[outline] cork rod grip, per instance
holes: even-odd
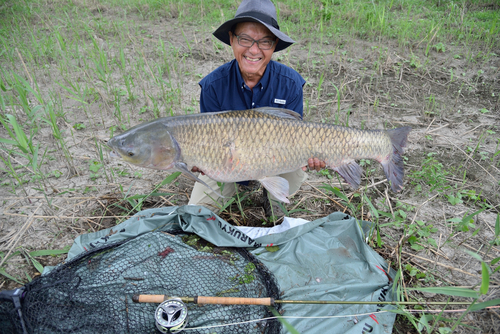
[[[275,302],[273,298],[249,298],[227,297],[217,297],[199,296],[194,298],[190,297],[174,297],[172,298],[179,298],[185,302],[193,302],[197,304],[208,304],[231,305],[257,305],[272,306]],[[137,294],[132,297],[133,302],[140,303],[160,303],[173,297],[166,295],[139,295]]]
[[[249,298],[227,297],[215,297],[197,296],[197,304],[210,304],[233,305],[263,305],[270,306],[274,304],[274,300],[271,298]]]
[[[165,295],[134,295],[132,298],[133,302],[140,303],[161,303],[169,298]]]

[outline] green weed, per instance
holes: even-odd
[[[94,160],[89,161],[90,178],[95,181],[97,178],[101,177],[101,173],[100,172],[103,166],[103,164],[98,161]]]
[[[19,124],[15,116],[10,114],[6,114],[4,119],[0,114],[0,122],[3,126],[9,135],[11,139],[5,138],[0,138],[0,142],[11,145],[20,150],[15,152],[17,154],[29,159],[29,155],[33,155],[36,149],[33,141],[33,137],[36,133],[34,129],[30,131],[29,139],[21,126]]]
[[[23,285],[27,283],[25,279],[21,277],[11,275],[7,273],[3,265],[7,261],[12,258],[18,256],[23,256],[28,264],[33,266],[40,273],[42,273],[44,268],[35,257],[50,256],[54,257],[68,253],[70,246],[61,249],[57,249],[51,250],[51,249],[32,251],[28,252],[25,248],[20,247],[14,252],[8,255],[7,256],[4,252],[0,252],[0,275],[19,284]],[[31,277],[30,277],[25,270],[27,281],[31,281]]]
[[[483,208],[471,214],[463,216],[462,218],[458,217],[455,217],[447,220],[447,221],[452,222],[457,231],[464,232],[468,232],[471,228],[475,228],[476,227],[475,220],[472,218],[485,210],[485,208]],[[474,232],[477,233],[478,229]]]
[[[443,192],[451,187],[450,186],[446,178],[450,173],[439,161],[434,158],[435,154],[432,152],[427,154],[427,156],[422,162],[421,168],[417,171],[413,171],[409,176],[411,181],[410,181],[412,185],[417,192],[422,192],[426,191],[430,193],[434,191]]]
[[[45,123],[49,125],[52,131],[52,135],[56,140],[59,147],[64,157],[67,164],[70,169],[74,169],[73,158],[66,146],[65,137],[61,131],[58,124],[58,116],[57,116],[52,103],[48,103],[46,106],[46,111],[47,113],[45,118],[43,119]]]
[[[144,194],[130,195],[133,184],[132,182],[129,187],[125,193],[123,187],[124,186],[120,185],[120,190],[122,194],[122,198],[120,201],[109,206],[110,209],[116,207],[123,211],[123,216],[127,217],[132,214],[138,212],[142,210],[146,200],[153,198],[153,197],[168,196],[173,195],[170,193],[157,192],[159,191],[157,190],[165,185],[170,184],[182,173],[180,172],[174,172],[166,177],[163,181],[156,185],[150,193]],[[91,167],[93,163],[97,172],[98,172],[102,166],[98,166],[101,164],[93,160]],[[124,206],[123,203],[128,204],[129,207]],[[126,219],[123,218],[122,221]]]

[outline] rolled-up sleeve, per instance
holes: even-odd
[[[305,81],[302,85],[302,86],[296,85],[294,94],[290,96],[291,100],[290,99],[286,102],[288,102],[285,107],[287,109],[292,110],[298,113],[302,116],[303,116],[303,86]]]

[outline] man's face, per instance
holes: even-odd
[[[244,37],[259,41],[262,40],[275,40],[276,42],[270,50],[263,50],[258,47],[257,43],[255,43],[250,47],[245,47],[240,45],[236,36],[230,31],[230,42],[235,58],[238,62],[240,70],[245,81],[250,80],[258,80],[262,77],[276,47],[277,39],[264,25],[254,22],[244,22],[238,24],[235,30],[235,34],[241,37]]]

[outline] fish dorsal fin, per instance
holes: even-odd
[[[289,119],[298,120],[302,120],[300,114],[294,111],[287,109],[280,108],[266,107],[263,107],[254,109],[257,112],[265,114],[276,117]]]

